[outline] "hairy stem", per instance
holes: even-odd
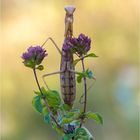
[[[83,78],[84,82],[84,104],[83,113],[84,115],[86,111],[87,101],[87,86],[86,77]],[[85,72],[84,59],[83,57],[82,60],[81,58],[83,72]],[[82,117],[81,119],[80,128],[82,126],[84,117]]]
[[[52,114],[51,110],[47,101],[45,97],[43,97],[43,94],[38,80],[37,75],[35,67],[33,70],[36,82],[41,94],[43,98],[42,99],[44,100],[46,107],[48,110],[52,119],[56,124],[58,128],[63,129],[61,127],[57,122],[55,118]]]

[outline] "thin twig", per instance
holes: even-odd
[[[52,114],[51,110],[47,101],[43,94],[38,80],[37,75],[35,67],[33,70],[35,78],[37,84],[39,89],[42,96],[43,101],[44,100],[46,107],[48,110],[52,119],[56,124],[58,128],[62,129],[60,125],[58,123],[55,118]]]
[[[83,78],[84,82],[84,95],[85,99],[84,97],[84,104],[83,113],[84,115],[86,111],[87,101],[87,86],[86,77]],[[84,59],[83,57],[82,60],[81,58],[83,72],[85,72]],[[80,128],[82,126],[84,117],[82,117],[81,119]]]

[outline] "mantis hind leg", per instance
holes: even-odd
[[[84,97],[84,94],[82,94],[79,101],[82,105],[84,102],[83,100],[82,102],[82,98]],[[87,92],[91,89],[95,82],[94,82],[87,88]],[[75,73],[75,74],[79,74],[80,73],[74,70],[70,69],[69,70],[69,71]],[[93,79],[96,81],[96,80],[95,76]]]

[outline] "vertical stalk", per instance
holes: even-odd
[[[56,123],[57,127],[61,129],[61,127],[57,122],[55,118],[52,114],[51,110],[47,101],[43,94],[38,80],[37,75],[35,67],[33,70],[36,82],[42,96],[43,101],[44,100],[46,107],[48,110],[53,121]]]
[[[87,86],[86,77],[83,78],[84,82],[84,103],[83,114],[85,114],[87,105]],[[82,60],[81,58],[83,72],[85,72],[84,59],[83,57]],[[80,128],[82,126],[84,117],[82,117],[81,119]]]
[[[86,112],[87,100],[87,86],[86,77],[84,77],[84,98],[85,96],[84,103],[84,111],[83,109],[84,113]],[[84,59],[82,59],[82,64],[83,72],[85,72]]]
[[[40,88],[39,82],[37,76],[36,69],[34,68],[33,70],[36,82],[41,94],[42,96],[43,94],[41,90],[41,86]]]

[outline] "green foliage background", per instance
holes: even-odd
[[[91,0],[86,1],[82,0],[33,0],[28,1],[26,0],[3,0],[1,4],[2,8],[1,15],[2,22],[1,43],[1,66],[0,71],[1,75],[1,79],[0,83],[1,87],[1,135],[3,140],[57,140],[59,139],[57,135],[49,126],[44,123],[42,116],[41,116],[33,110],[31,101],[34,94],[32,90],[37,88],[32,71],[22,65],[20,57],[23,51],[30,45],[34,45],[43,43],[45,39],[49,36],[53,37],[61,49],[63,40],[64,30],[64,19],[65,13],[63,9],[65,5],[70,4],[76,5],[74,28],[74,35],[77,36],[81,33],[84,33],[92,38],[92,50],[100,57],[86,60],[86,66],[92,70],[96,76],[97,80],[89,91],[88,97],[88,109],[96,112],[100,112],[104,119],[104,125],[102,126],[98,125],[92,121],[88,121],[86,125],[95,137],[98,140],[138,140],[138,81],[137,77],[138,54],[138,0]],[[57,51],[53,47],[51,43],[47,43],[48,57],[44,63],[46,73],[52,72],[59,69],[60,57]],[[47,79],[48,84],[54,89],[60,90],[59,76],[54,76]],[[77,85],[77,94],[75,106],[80,107],[78,100],[82,93],[82,85]],[[77,70],[82,69],[78,63]],[[39,81],[43,84],[41,77]],[[44,73],[40,72],[40,77]]]

